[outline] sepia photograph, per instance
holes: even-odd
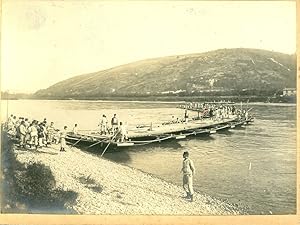
[[[88,215],[111,216],[191,216],[270,216],[297,216],[297,101],[296,1],[134,1],[68,0],[64,1],[38,0],[2,0],[1,57],[1,215]]]

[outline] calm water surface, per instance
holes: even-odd
[[[111,160],[131,166],[156,175],[168,181],[181,185],[181,176],[180,172],[183,152],[188,150],[194,162],[197,171],[194,180],[195,189],[203,193],[235,203],[247,206],[251,214],[294,214],[296,210],[296,105],[271,104],[267,105],[261,104],[253,104],[248,107],[253,107],[252,112],[256,119],[253,125],[238,129],[234,129],[224,133],[220,133],[207,137],[198,137],[187,140],[169,142],[136,148],[120,152],[108,153],[104,156]],[[173,115],[182,118],[184,111],[175,107],[179,104],[173,103],[143,102],[117,102],[95,101],[48,101],[26,100],[8,101],[8,113],[41,120],[45,117],[54,122],[59,129],[65,124],[71,128],[74,123],[78,123],[80,129],[96,129],[103,112],[110,118],[116,112],[120,120],[125,122],[130,129],[138,124],[160,123],[171,119]],[[7,108],[7,101],[2,101],[1,113],[2,118],[6,118]],[[251,162],[251,170],[248,169]]]

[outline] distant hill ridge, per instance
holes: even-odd
[[[108,96],[132,96],[176,94],[190,95],[195,93],[202,94],[214,92],[222,93],[222,92],[246,90],[265,91],[274,91],[281,90],[286,87],[296,87],[296,55],[289,55],[270,51],[254,49],[240,49],[222,49],[203,53],[163,57],[139,61],[97,72],[77,76],[60,82],[53,85],[46,89],[40,90],[35,93],[35,96],[42,98],[84,98]]]

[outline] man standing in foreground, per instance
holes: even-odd
[[[188,153],[187,151],[183,153],[183,166],[181,171],[183,172],[183,187],[187,194],[187,196],[186,197],[191,199],[191,203],[193,200],[193,192],[194,194],[193,185],[193,176],[195,173],[195,168],[193,163],[191,159],[189,159],[189,151]]]

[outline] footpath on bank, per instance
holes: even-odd
[[[77,214],[120,214],[159,215],[232,215],[245,214],[244,210],[240,209],[232,204],[216,199],[204,194],[196,192],[194,196],[194,201],[192,202],[184,198],[184,193],[182,187],[176,185],[165,181],[155,176],[130,167],[107,160],[82,151],[76,147],[68,148],[66,152],[59,152],[59,147],[55,146],[40,148],[36,150],[27,150],[16,147],[16,145],[11,144],[8,150],[13,153],[16,161],[24,166],[26,171],[34,165],[41,165],[50,170],[54,178],[53,185],[55,188],[69,194],[60,194],[59,200],[63,202],[63,206],[67,209],[66,213],[71,212]],[[70,197],[70,193],[73,193],[74,201],[64,201],[63,197]],[[26,184],[22,184],[22,188],[26,191]],[[50,175],[40,175],[46,177]],[[13,163],[8,161],[6,164]],[[26,199],[26,195],[22,197]]]

